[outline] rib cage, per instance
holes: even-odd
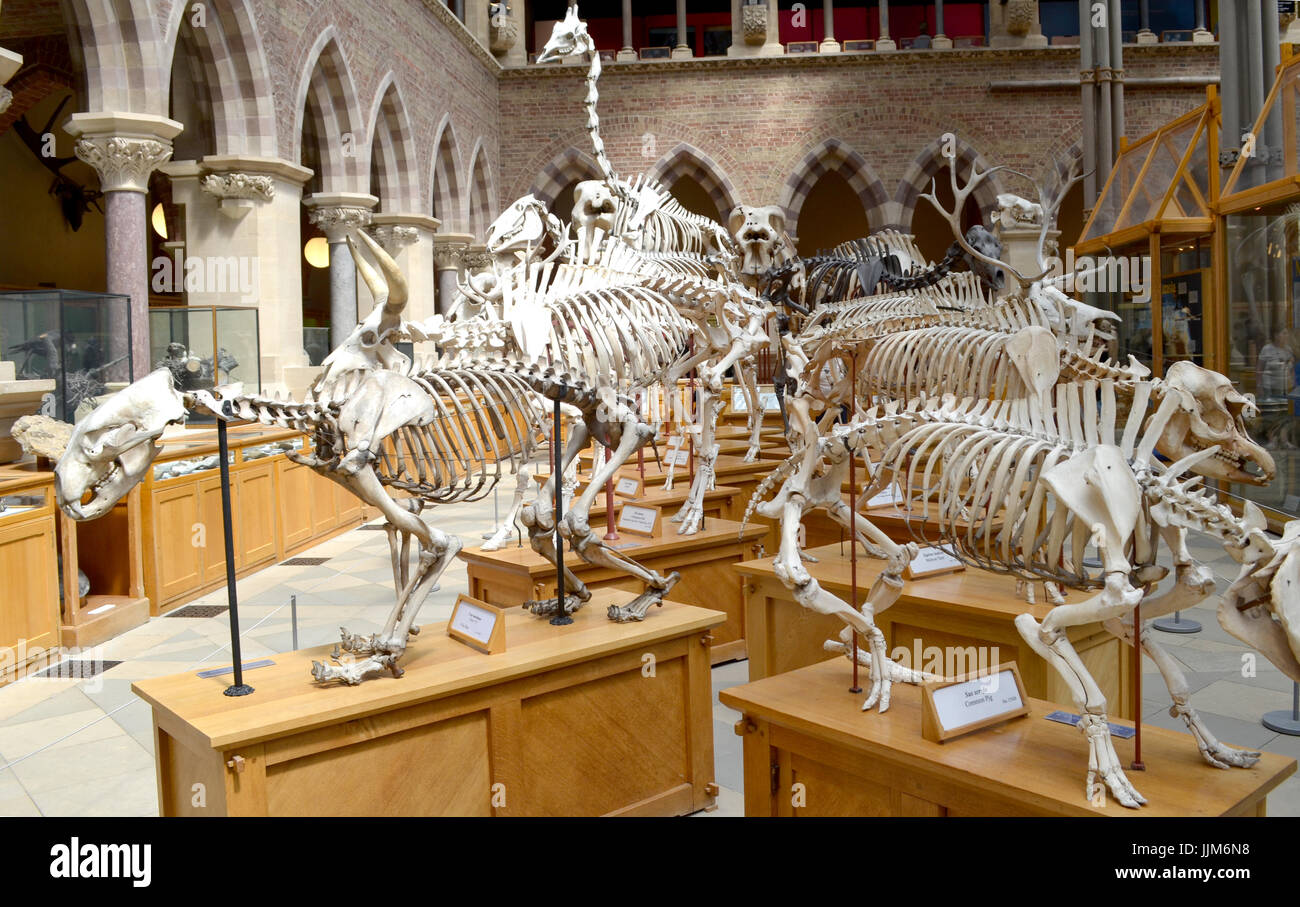
[[[511,372],[464,369],[424,370],[409,377],[428,393],[437,415],[427,424],[402,426],[386,438],[376,459],[375,468],[381,483],[408,492],[430,503],[451,503],[477,500],[491,491],[504,475],[503,464],[515,466],[529,457],[546,429],[541,410],[527,405],[533,397],[526,381]]]

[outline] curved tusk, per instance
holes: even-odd
[[[372,296],[378,304],[387,306],[389,290],[376,271],[359,251],[350,234],[345,237],[345,241],[349,248],[354,264],[361,275]],[[369,239],[362,230],[361,235]]]

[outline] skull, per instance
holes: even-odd
[[[613,231],[616,208],[615,197],[606,183],[599,180],[587,180],[578,183],[574,188],[573,221],[580,234],[584,237],[584,248],[589,248],[594,239],[596,228],[608,235]]]
[[[743,256],[741,273],[753,277],[764,274],[774,263],[776,256],[782,246],[785,227],[784,210],[779,206],[754,207],[742,205],[733,209],[728,218],[728,228],[741,249]]]
[[[558,241],[562,233],[558,220],[546,210],[542,203],[532,195],[527,195],[513,202],[485,231],[485,244],[487,252],[494,257],[507,257],[516,252],[524,252],[541,247],[547,236]]]
[[[162,448],[153,443],[169,424],[184,422],[185,414],[184,398],[175,388],[170,370],[162,367],[110,397],[76,426],[66,450],[55,468],[57,499],[62,510],[75,520],[90,520],[104,515],[141,480]],[[90,500],[83,500],[88,492]]]
[[[1031,297],[1046,317],[1054,332],[1082,341],[1087,340],[1091,332],[1094,341],[1098,343],[1115,339],[1115,335],[1109,326],[1110,322],[1119,323],[1123,320],[1113,312],[1090,305],[1071,297],[1056,287],[1045,283],[1037,283],[1031,292]]]
[[[1161,454],[1175,460],[1216,445],[1220,448],[1214,456],[1201,462],[1196,471],[1208,477],[1243,484],[1268,485],[1275,476],[1276,468],[1272,455],[1249,437],[1243,421],[1256,413],[1253,397],[1239,392],[1227,377],[1182,360],[1169,366],[1164,383],[1164,392],[1178,395],[1180,405],[1163,430],[1157,446]]]
[[[594,45],[588,33],[586,24],[579,19],[577,8],[575,4],[569,6],[564,19],[556,22],[550,39],[537,57],[536,62],[540,64],[562,59],[568,56],[586,51],[594,51]]]

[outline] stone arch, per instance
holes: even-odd
[[[462,197],[460,178],[460,155],[454,129],[448,113],[440,123],[436,133],[430,178],[432,215],[442,221],[442,230],[453,232],[460,224]]]
[[[885,207],[889,200],[883,184],[863,157],[839,138],[829,138],[809,150],[787,179],[781,191],[780,202],[787,212],[787,229],[793,236],[798,234],[798,214],[804,201],[824,173],[836,172],[845,179],[856,193],[863,206],[871,229],[876,230],[885,226]]]
[[[248,0],[210,0],[202,9],[203,20],[196,27],[195,12],[190,4],[178,1],[172,9],[167,27],[168,41],[165,49],[169,75],[179,65],[188,65],[188,73],[201,93],[203,105],[212,129],[212,151],[218,154],[245,154],[274,157],[277,151],[276,122],[270,78],[260,34]],[[186,133],[191,131],[191,124],[186,123]],[[170,78],[167,85],[170,97]]]
[[[146,0],[68,0],[65,8],[72,17],[79,41],[86,84],[86,108],[90,111],[118,111],[161,115],[166,113],[168,71],[161,66],[156,20]]]
[[[943,154],[945,139],[940,137],[927,144],[911,161],[894,195],[900,210],[900,223],[909,229],[918,202],[923,194],[929,192],[932,178],[950,164]],[[991,166],[972,145],[959,137],[955,137],[955,171],[959,181],[967,179],[974,164],[983,172]],[[972,196],[979,208],[981,218],[988,224],[997,205],[996,196],[1003,191],[997,174],[993,174],[975,190]]]
[[[384,213],[413,213],[420,210],[420,190],[409,117],[401,89],[390,71],[381,81],[370,115],[371,133],[370,192],[379,198],[378,210]]]
[[[716,206],[720,223],[725,221],[730,211],[737,205],[735,188],[728,177],[710,157],[698,148],[686,142],[679,142],[670,152],[660,158],[648,172],[649,176],[655,179],[671,190],[677,178],[686,177],[693,179],[703,187]]]
[[[532,195],[538,199],[549,208],[553,208],[562,192],[576,181],[600,178],[600,171],[591,155],[571,146],[545,166],[534,181],[530,191]]]
[[[466,222],[470,233],[481,239],[492,220],[492,214],[495,207],[493,203],[494,196],[490,169],[487,164],[487,154],[482,138],[478,138],[472,152],[468,172],[467,213]]]
[[[312,183],[312,192],[360,192],[367,174],[369,149],[363,144],[364,128],[353,78],[338,41],[335,27],[329,26],[319,36],[307,58],[308,62],[301,73],[295,125],[295,158],[315,171]]]

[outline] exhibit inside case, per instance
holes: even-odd
[[[152,307],[149,313],[151,367],[155,369],[165,367],[171,371],[177,389],[184,391],[210,389],[218,385],[239,382],[250,392],[260,390],[260,349],[258,331],[258,313],[255,308],[226,306],[191,306],[187,307]],[[191,422],[213,422],[212,417],[198,412],[190,417]]]
[[[130,337],[132,333],[128,296],[59,289],[36,290],[0,293],[0,359],[13,361],[17,380],[55,380],[55,389],[42,406],[42,413],[62,421],[74,422],[95,406],[93,401],[129,383],[132,370]]]

